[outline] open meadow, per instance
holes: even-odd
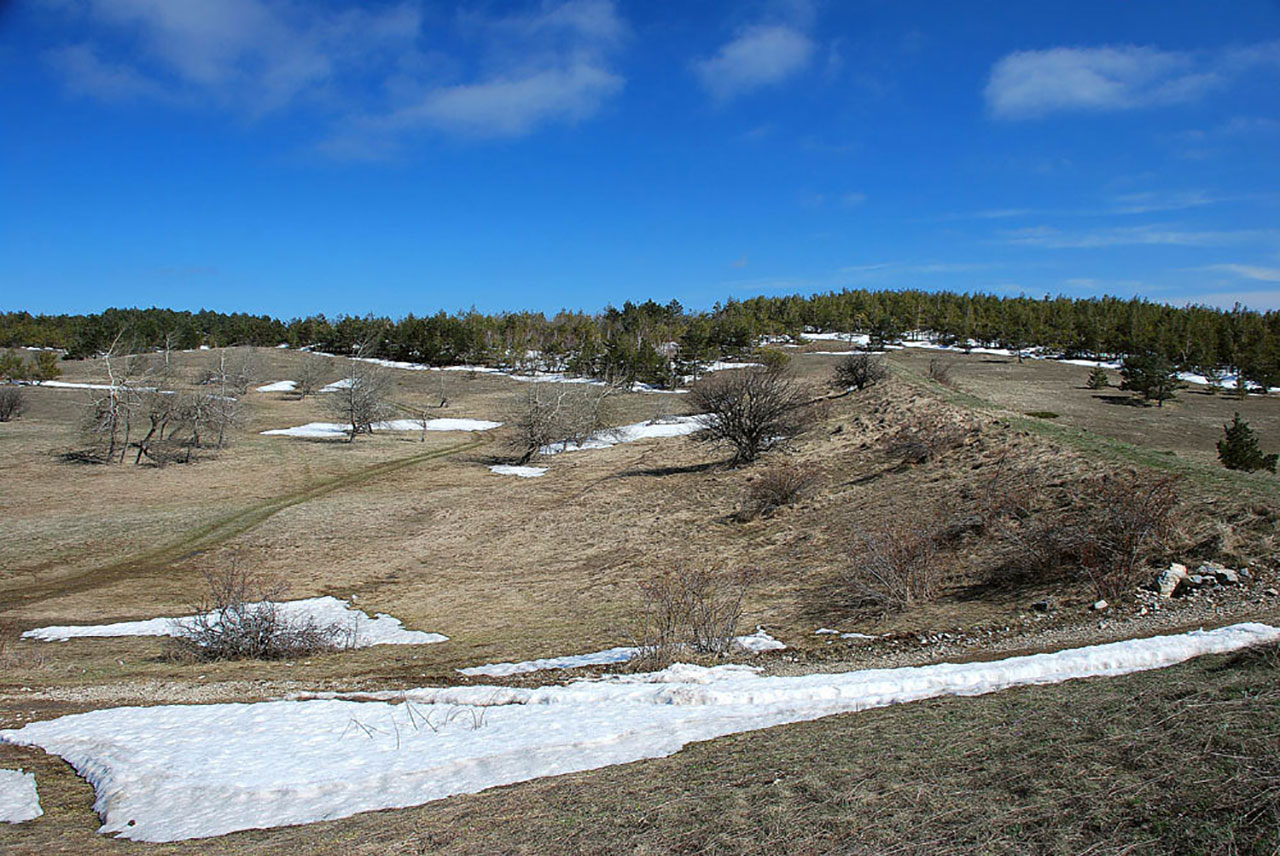
[[[1276,476],[1222,470],[1212,445],[1238,410],[1268,449],[1280,439],[1280,407],[1272,396],[1231,397],[1187,388],[1160,408],[1129,403],[1125,392],[1085,389],[1086,368],[1051,361],[949,353],[947,386],[927,377],[935,352],[910,348],[887,355],[888,378],[862,391],[833,392],[829,378],[839,355],[795,352],[789,369],[818,401],[818,417],[788,446],[746,466],[728,466],[726,451],[687,436],[645,439],[535,459],[546,475],[523,479],[488,469],[511,461],[510,430],[379,431],[352,441],[261,434],[327,419],[322,395],[248,391],[246,419],[227,447],[189,464],[92,464],[76,458],[88,389],[29,386],[27,414],[0,427],[3,538],[0,542],[0,728],[113,706],[256,701],[304,693],[397,691],[429,686],[541,686],[628,665],[467,677],[457,669],[633,646],[644,632],[642,583],[658,573],[710,567],[751,573],[738,632],[761,628],[786,649],[726,655],[777,677],[996,658],[1245,622],[1279,623]],[[617,852],[1082,852],[1273,852],[1280,815],[1280,703],[1273,643],[1270,655],[1223,655],[1157,672],[888,707],[698,742],[673,755],[329,822],[234,833],[201,845],[214,853]],[[207,593],[206,572],[235,565],[283,582],[290,600],[330,596],[448,641],[371,647],[274,661],[191,662],[162,637],[20,639],[31,628],[130,621],[191,614]],[[1248,572],[1244,583],[1164,600],[1129,589],[1104,608],[1089,580],[1026,560],[1030,523],[1073,514],[1081,483],[1131,470],[1173,480],[1178,520],[1150,567],[1216,560]],[[0,765],[36,771],[44,817],[0,832],[11,853],[168,852],[179,845],[132,843],[97,834],[92,790],[53,754],[0,744]],[[512,423],[531,384],[495,374],[388,369],[403,413]],[[899,609],[869,597],[857,573],[873,534],[904,522],[938,529],[938,591]],[[682,394],[631,392],[610,397],[608,418],[618,426],[687,414]],[[782,466],[804,471],[804,490],[777,508],[751,512],[753,487]],[[255,387],[295,375],[303,353],[254,348]],[[932,435],[929,455],[904,455],[894,442],[906,425]],[[67,361],[62,383],[101,382],[101,364]],[[175,353],[178,377],[194,377],[218,352]],[[988,510],[1017,495],[1016,511]]]

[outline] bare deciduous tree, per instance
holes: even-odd
[[[294,390],[301,398],[314,394],[327,383],[327,378],[331,377],[333,372],[332,360],[326,358],[304,353],[301,362],[293,376]]]
[[[731,446],[734,450],[733,464],[752,462],[764,452],[798,435],[808,424],[812,415],[809,395],[790,374],[765,368],[755,368],[721,372],[695,385],[690,391],[689,400],[694,409],[704,414],[704,430],[697,435],[702,439]]]
[[[389,372],[381,366],[359,359],[351,359],[345,376],[330,387],[332,391],[327,394],[326,403],[330,411],[346,425],[348,442],[353,442],[356,435],[364,433],[372,434],[377,423],[389,417],[393,412],[391,397],[393,389],[393,379]]]
[[[522,408],[509,422],[516,429],[511,442],[521,464],[525,463],[550,446],[578,444],[607,430],[608,400],[614,388],[609,386],[527,383]]]

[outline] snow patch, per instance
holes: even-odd
[[[763,628],[758,628],[754,634],[735,637],[734,644],[746,650],[755,653],[778,650],[784,650],[788,647],[783,643],[769,635]]]
[[[547,473],[548,468],[544,467],[517,465],[492,465],[488,468],[493,473],[501,475],[510,475],[525,478],[535,478],[543,476]]]
[[[500,677],[546,670],[569,669],[595,665],[606,665],[626,662],[638,656],[642,649],[635,647],[616,647],[597,652],[518,662],[496,663],[458,669],[459,673],[469,676],[479,676]]]
[[[1135,640],[994,661],[769,678],[743,667],[674,666],[662,672],[530,689],[489,686],[417,689],[389,695],[400,703],[331,698],[238,704],[169,705],[104,709],[0,731],[0,742],[39,747],[64,758],[95,787],[102,832],[145,841],[172,841],[349,816],[359,812],[412,805],[510,783],[670,755],[689,742],[832,715],[945,695],[978,695],[1017,686],[1123,674],[1172,665],[1202,655],[1280,641],[1280,630],[1263,624],[1241,624],[1217,630]],[[218,734],[218,752],[209,752],[209,734]]]
[[[330,439],[346,438],[351,426],[341,423],[313,422],[300,426],[262,431],[262,435]],[[500,427],[502,423],[493,421],[461,418],[426,419],[426,431],[484,431]],[[416,419],[396,419],[377,422],[372,425],[374,432],[401,432],[422,431],[424,421]]]
[[[291,392],[296,390],[296,382],[292,380],[283,380],[257,387],[255,391],[264,393],[279,392]]]
[[[366,613],[330,596],[277,603],[281,617],[290,621],[312,621],[321,626],[339,626],[352,633],[353,647],[360,648],[386,644],[428,644],[447,641],[448,637],[439,634],[405,629],[399,619],[379,612],[371,619]],[[157,618],[101,625],[51,626],[32,629],[22,633],[23,638],[64,642],[72,638],[138,636],[176,636],[194,625],[195,616]]]
[[[34,773],[18,770],[0,769],[0,822],[13,823],[20,823],[40,817],[43,813],[39,800]]]
[[[645,439],[678,437],[695,433],[703,428],[705,417],[701,415],[671,417],[647,422],[636,423],[616,428],[594,435],[581,443],[557,443],[542,447],[540,451],[545,455],[553,455],[565,452],[608,448],[617,444],[634,442]]]

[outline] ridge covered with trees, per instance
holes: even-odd
[[[697,362],[753,349],[763,336],[799,340],[807,329],[869,334],[873,345],[891,344],[909,331],[923,331],[943,344],[999,346],[1018,353],[1034,347],[1066,356],[1111,358],[1139,354],[1167,360],[1179,369],[1213,376],[1227,371],[1261,387],[1280,386],[1280,312],[1193,306],[1177,307],[1137,298],[1008,297],[943,292],[846,290],[808,296],[761,297],[718,304],[709,312],[687,311],[678,301],[631,303],[596,314],[565,311],[549,316],[529,311],[486,315],[475,311],[398,318],[315,315],[286,321],[264,315],[159,309],[112,309],[89,315],[35,315],[25,312],[0,313],[0,347],[31,346],[65,348],[68,358],[90,357],[105,351],[122,331],[134,347],[184,349],[238,345],[309,347],[347,355],[368,344],[375,357],[433,365],[470,364],[520,367],[530,363],[580,375],[667,385]]]

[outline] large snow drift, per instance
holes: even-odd
[[[39,800],[35,777],[33,773],[7,769],[0,769],[0,822],[19,823],[40,817],[43,813]]]
[[[291,621],[311,619],[319,626],[338,626],[351,634],[352,646],[359,648],[387,644],[427,644],[448,641],[442,634],[404,629],[400,620],[380,612],[371,619],[366,613],[332,597],[327,596],[301,600],[281,602],[277,606],[282,617]],[[36,628],[22,633],[23,638],[65,642],[71,638],[137,636],[176,636],[193,625],[194,616],[158,618],[101,625],[55,626]]]
[[[345,424],[324,422],[313,422],[300,426],[262,431],[263,435],[327,439],[347,438],[350,426]],[[484,431],[499,427],[503,423],[485,420],[460,418],[440,418],[426,420],[425,428],[429,431]],[[423,419],[396,419],[373,423],[373,432],[406,432],[423,430]]]
[[[785,677],[761,677],[745,666],[698,667],[679,664],[661,672],[542,688],[458,687],[378,694],[401,702],[331,698],[256,703],[111,708],[0,731],[0,741],[39,747],[63,757],[95,786],[103,831],[145,841],[169,841],[342,817],[364,811],[411,805],[509,783],[672,754],[689,742],[825,716],[943,695],[977,695],[1016,686],[1122,674],[1172,665],[1197,656],[1280,640],[1280,630],[1262,624],[1243,624],[1212,631],[1129,641],[995,661]]]

